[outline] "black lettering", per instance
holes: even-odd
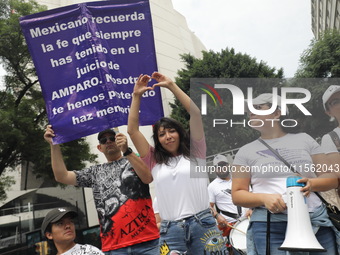
[[[126,236],[129,234],[125,232],[124,229],[121,229],[121,237]]]

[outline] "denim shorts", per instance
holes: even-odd
[[[194,215],[181,220],[171,221],[164,220],[161,222],[160,235],[160,255],[171,254],[201,255],[208,255],[213,254],[224,255],[228,254],[227,248],[221,232],[216,226],[216,222],[210,212],[209,208]]]
[[[118,249],[105,252],[103,253],[106,255],[158,255],[159,253],[159,239],[155,239],[150,241],[144,242],[130,246]]]

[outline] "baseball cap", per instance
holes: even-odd
[[[323,106],[326,111],[327,109],[326,104],[327,102],[334,93],[335,95],[335,93],[340,91],[340,86],[338,85],[332,85],[327,88],[327,89],[324,93],[322,97]]]
[[[213,165],[217,165],[218,163],[223,162],[229,163],[227,157],[223,155],[219,154],[215,156],[213,160]]]
[[[108,129],[101,131],[98,135],[98,140],[100,140],[104,134],[111,134],[115,136],[116,134],[114,130],[112,129]]]
[[[252,100],[252,104],[255,105],[268,104],[272,104],[273,100],[273,94],[269,93],[265,93],[261,94]],[[277,105],[280,110],[281,108],[281,96],[277,95]],[[245,100],[245,108],[248,112],[249,111],[248,106],[248,102],[249,101]],[[286,108],[287,114],[289,113],[288,108]]]
[[[46,231],[47,227],[50,223],[54,223],[58,221],[62,218],[67,214],[70,214],[71,217],[74,218],[78,216],[77,212],[69,208],[56,208],[48,212],[43,221],[41,228],[42,234],[44,235]]]

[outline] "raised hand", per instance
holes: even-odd
[[[53,141],[52,140],[53,137],[55,137],[55,135],[51,125],[47,125],[46,130],[44,134],[44,138],[48,143],[52,145]]]
[[[117,133],[115,137],[115,142],[118,147],[123,153],[127,150],[128,146],[127,138],[124,134],[120,133]]]
[[[171,79],[166,76],[165,76],[158,72],[154,72],[151,77],[153,79],[157,81],[159,83],[154,84],[153,87],[162,87],[170,89],[174,86],[175,86],[175,84]]]
[[[148,90],[152,90],[152,87],[148,87],[148,82],[150,81],[150,77],[149,75],[145,75],[141,74],[138,78],[137,82],[135,84],[134,88],[133,93],[137,95],[141,95]]]

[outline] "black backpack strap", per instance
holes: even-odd
[[[331,131],[328,133],[330,136],[336,147],[339,152],[340,152],[340,139],[337,133],[333,130],[334,131]]]
[[[220,214],[221,212],[222,214],[232,218],[237,219],[239,218],[239,215],[235,213],[228,212],[226,211],[220,210]]]
[[[266,255],[270,255],[271,254],[270,249],[270,228],[271,218],[271,214],[268,209],[267,212],[267,222],[266,226],[267,224],[266,233]]]
[[[258,138],[258,141],[262,143],[265,146],[275,155],[286,165],[289,169],[290,170],[295,173],[299,174],[292,165],[287,162],[277,151],[268,144],[261,138]]]
[[[241,217],[242,215],[242,208],[239,206],[237,206],[238,216]]]

